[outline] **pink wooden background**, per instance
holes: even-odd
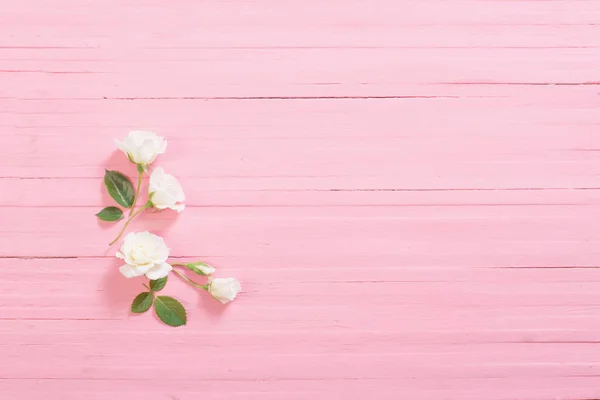
[[[517,400],[588,399],[600,397],[600,268],[600,145],[600,0],[302,0],[229,0],[2,0],[0,14],[0,399],[21,400],[232,400],[376,399],[387,400]],[[176,256],[206,259],[218,268],[218,276],[237,276],[245,292],[226,308],[172,278],[165,293],[178,296],[189,310],[189,326],[172,330],[150,315],[130,315],[127,307],[142,285],[119,276],[114,251],[105,246],[118,229],[99,224],[93,214],[110,201],[101,188],[104,167],[135,171],[115,149],[111,139],[124,137],[130,129],[151,129],[169,138],[169,148],[158,164],[182,179],[189,205],[178,219],[173,212],[144,217],[132,225],[162,233]]]

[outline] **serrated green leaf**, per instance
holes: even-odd
[[[107,221],[117,221],[122,219],[123,218],[123,214],[121,210],[117,207],[111,206],[103,209],[98,213],[96,215],[100,220]]]
[[[120,205],[126,208],[132,207],[134,200],[134,195],[135,197],[133,186],[130,180],[126,176],[119,172],[106,170],[104,180],[105,185],[111,197]]]
[[[165,276],[165,277],[155,280],[151,280],[150,283],[150,289],[156,292],[162,290],[165,286],[166,285],[168,276]]]
[[[175,327],[185,325],[187,321],[186,311],[182,304],[174,298],[167,296],[157,296],[154,306],[157,316],[166,324]]]
[[[147,311],[152,305],[154,301],[154,297],[153,293],[149,292],[143,292],[136,296],[132,303],[131,311],[135,313],[143,313]]]

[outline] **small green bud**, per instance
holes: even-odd
[[[185,265],[188,269],[196,273],[197,274],[205,276],[209,276],[215,272],[215,268],[206,264],[207,263],[200,262],[196,262],[194,263],[189,263]]]

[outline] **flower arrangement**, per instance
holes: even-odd
[[[147,290],[136,296],[131,305],[131,311],[135,313],[144,313],[154,306],[155,312],[161,321],[168,325],[176,327],[187,324],[187,314],[182,304],[173,297],[157,294],[165,287],[169,274],[173,273],[195,288],[206,290],[215,299],[225,304],[235,299],[242,287],[236,278],[211,278],[216,269],[203,262],[169,263],[170,250],[161,237],[147,231],[130,233],[126,235],[116,257],[125,262],[119,269],[121,274],[127,278],[145,277],[150,281],[142,284]],[[122,237],[131,221],[138,215],[147,210],[159,211],[168,209],[180,212],[184,210],[185,195],[181,186],[175,177],[166,173],[162,167],[155,167],[150,175],[147,201],[136,210],[144,175],[149,173],[150,166],[158,156],[166,151],[167,143],[166,139],[152,132],[140,131],[133,131],[121,142],[115,140],[117,147],[126,154],[130,162],[136,164],[138,173],[136,190],[128,177],[117,171],[105,171],[104,184],[109,194],[117,204],[128,210],[127,217],[119,234],[109,245],[113,245]],[[108,206],[95,215],[102,221],[116,222],[125,218],[125,212],[116,206]],[[200,284],[190,279],[177,269],[187,270],[207,278],[207,284]]]

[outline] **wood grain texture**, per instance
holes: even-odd
[[[5,0],[0,7],[0,304],[0,398],[26,400],[120,400],[321,399],[576,400],[600,398],[600,175],[600,1],[592,0],[373,0],[290,1],[36,0]],[[131,129],[151,129],[169,138],[169,148],[157,163],[181,179],[188,198],[186,211],[143,216],[131,225],[133,230],[148,229],[163,235],[177,258],[204,258],[217,267],[219,276],[238,276],[245,288],[238,300],[226,308],[172,278],[164,292],[178,296],[189,310],[189,326],[170,330],[150,315],[129,315],[129,304],[142,286],[119,275],[113,249],[106,246],[119,228],[95,221],[94,213],[111,201],[101,188],[104,167],[136,173],[111,142]]]

